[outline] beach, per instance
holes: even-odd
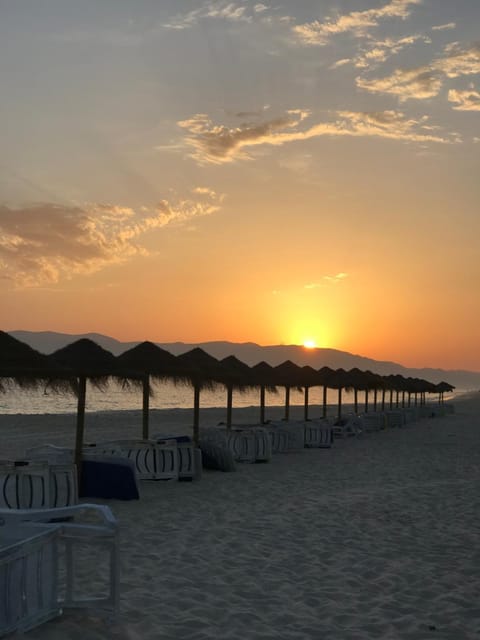
[[[119,521],[121,554],[121,614],[116,622],[70,612],[26,634],[32,640],[211,640],[310,640],[435,639],[471,640],[480,638],[480,553],[478,549],[480,477],[480,392],[457,397],[453,415],[427,418],[407,426],[336,441],[331,449],[310,449],[277,455],[267,464],[238,464],[234,474],[205,470],[199,482],[140,482],[140,501],[106,501]],[[26,447],[45,442],[73,446],[75,416],[0,416],[3,458],[21,456]],[[137,411],[87,415],[86,440],[140,436],[142,422]],[[189,432],[189,414],[179,410],[152,416],[152,433]],[[233,418],[243,423],[258,421],[258,408],[236,410]],[[205,409],[200,423],[223,421],[225,410]]]

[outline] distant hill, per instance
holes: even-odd
[[[309,349],[296,345],[281,345],[261,346],[254,343],[236,343],[224,341],[214,341],[202,343],[156,343],[176,356],[195,347],[200,347],[215,357],[221,359],[232,354],[250,366],[263,360],[274,366],[288,360],[300,365],[309,365],[316,369],[326,366],[336,369],[341,368],[348,370],[356,367],[362,370],[369,370],[381,375],[398,374],[425,379],[434,383],[446,381],[453,385],[459,390],[467,390],[480,389],[480,372],[426,368],[407,368],[397,363],[385,361],[380,361],[338,350],[323,348]],[[34,332],[17,330],[8,333],[43,353],[47,354],[81,338],[89,338],[114,354],[119,355],[139,342],[122,342],[102,334],[92,333],[74,335],[52,332]]]

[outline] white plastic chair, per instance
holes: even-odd
[[[85,504],[55,509],[0,509],[0,583],[3,587],[0,591],[0,636],[16,631],[23,632],[61,614],[63,610],[70,608],[84,608],[98,613],[116,616],[119,608],[119,579],[118,530],[117,523],[108,506]],[[86,543],[90,551],[96,547],[103,557],[108,553],[108,574],[105,578],[106,593],[96,596],[89,591],[93,582],[90,575],[85,588],[78,582],[78,566],[85,570],[85,562],[79,562],[78,552]],[[74,521],[87,512],[95,514],[100,521],[96,524]],[[92,562],[93,571],[100,565]]]

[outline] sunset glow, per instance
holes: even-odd
[[[391,0],[298,1],[276,4],[214,0],[178,3],[116,0],[88,3],[47,2],[9,2],[0,22],[2,168],[0,172],[0,258],[1,328],[74,333],[99,332],[124,341],[191,342],[223,340],[337,349],[409,366],[479,370],[480,264],[478,257],[480,183],[477,177],[480,164],[480,47],[478,43],[480,1]]]

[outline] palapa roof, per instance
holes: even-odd
[[[256,386],[254,380],[251,368],[246,364],[234,356],[230,355],[220,360],[220,364],[224,373],[223,374],[223,381],[225,385],[230,386],[239,390],[245,390]]]
[[[220,362],[215,358],[200,348],[196,347],[176,357],[179,374],[188,378],[193,385],[203,387],[207,387],[211,388],[222,383],[222,378],[224,374]]]
[[[178,373],[179,367],[176,357],[168,351],[149,341],[145,341],[124,352],[117,357],[117,362],[121,370],[125,371],[126,375],[134,373],[142,375],[148,374],[157,379],[176,379],[180,377]]]
[[[22,387],[35,387],[46,384],[51,387],[60,389],[70,387],[72,375],[70,371],[58,363],[52,362],[48,356],[42,354],[25,343],[15,338],[4,331],[0,331],[0,379],[0,390],[4,389],[9,386],[8,379]]]
[[[286,360],[286,361],[274,367],[274,379],[276,384],[287,387],[292,387],[301,388],[304,384],[304,377],[301,365],[297,365],[290,360]]]
[[[251,367],[254,383],[255,381],[256,386],[261,386],[265,387],[272,392],[276,392],[276,386],[274,368],[265,361],[262,361]]]
[[[88,378],[92,380],[97,379],[112,377],[112,376],[121,377],[120,370],[117,360],[114,355],[91,340],[86,338],[82,338],[52,353],[49,357],[53,362],[58,363],[72,370],[76,376]]]
[[[319,372],[309,365],[306,365],[301,368],[301,374],[303,382],[303,386],[311,387],[314,386],[319,386],[322,384]]]

